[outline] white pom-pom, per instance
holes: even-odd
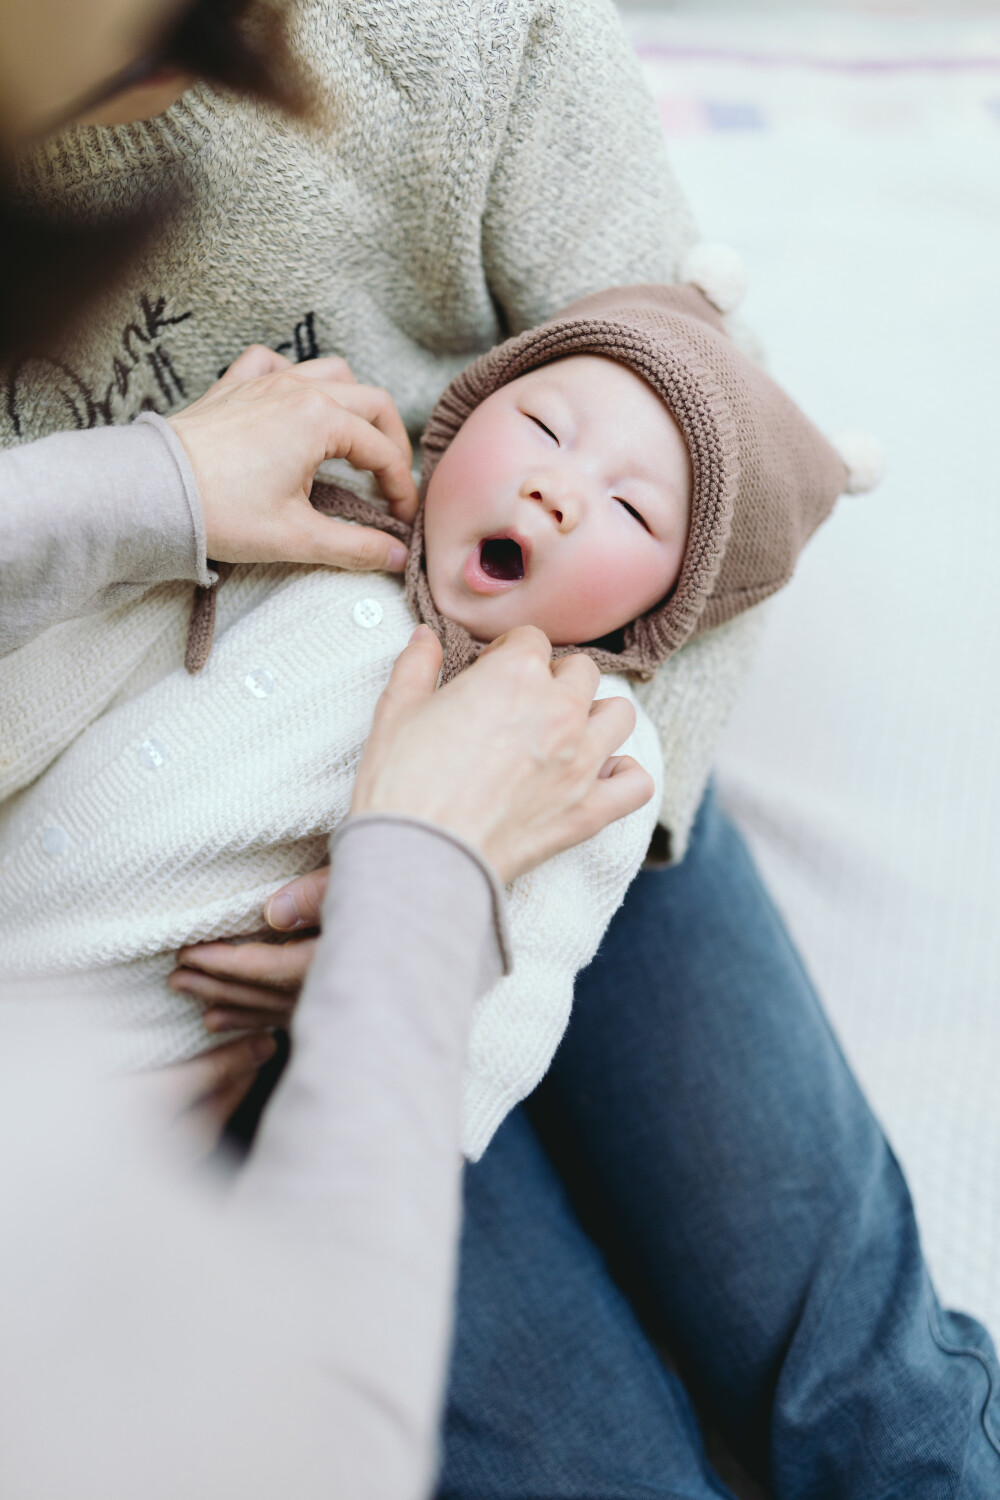
[[[832,440],[833,444],[844,463],[848,474],[845,492],[850,494],[865,493],[875,488],[883,478],[885,467],[885,457],[883,448],[876,438],[867,432],[851,430],[840,433]]]
[[[681,266],[681,280],[697,287],[721,313],[734,311],[742,301],[747,289],[747,273],[743,261],[736,251],[724,244],[704,241],[695,245],[689,250]]]

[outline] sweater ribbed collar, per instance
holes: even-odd
[[[153,178],[175,164],[191,160],[207,146],[217,128],[223,97],[207,84],[200,83],[187,90],[168,110],[154,119],[118,126],[73,126],[24,153],[18,163],[18,183],[30,196],[50,202],[105,191],[109,180]]]

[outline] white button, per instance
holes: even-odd
[[[50,826],[43,829],[41,838],[43,851],[49,856],[55,858],[61,857],[66,851],[70,842],[68,834],[63,828],[56,826]]]
[[[274,676],[265,668],[256,668],[247,674],[244,684],[249,693],[258,698],[264,698],[271,694],[275,686]]]
[[[372,628],[380,624],[383,618],[383,609],[381,604],[377,599],[367,598],[356,602],[353,609],[353,618],[358,625],[364,628]]]
[[[144,740],[140,748],[140,758],[146,769],[155,770],[163,766],[167,757],[167,750],[163,743],[157,739],[152,737]]]

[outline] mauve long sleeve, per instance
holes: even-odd
[[[473,1000],[500,976],[505,952],[501,891],[485,865],[450,835],[406,819],[367,817],[349,821],[334,840],[322,943],[296,1016],[291,1063],[265,1119],[236,1193],[243,1206],[263,1207],[271,1220],[295,1225],[295,1235],[322,1247],[329,1272],[327,1296],[315,1311],[313,1334],[337,1393],[328,1413],[336,1438],[337,1481],[329,1492],[347,1496],[421,1496],[432,1475],[435,1436],[449,1342],[461,1174],[459,1131],[461,1077]]]
[[[4,1413],[0,1490],[7,1500],[59,1494],[61,1500],[156,1500],[183,1493],[189,1500],[274,1499],[424,1500],[431,1490],[450,1325],[460,1201],[459,1105],[462,1064],[472,1005],[504,965],[503,893],[480,858],[446,833],[405,819],[367,817],[348,822],[334,843],[322,942],[299,1008],[292,1061],[268,1110],[251,1159],[227,1194],[201,1193],[153,1148],[119,1090],[80,1068],[86,1040],[71,1015],[0,1005],[0,1325],[0,1408]]]
[[[127,426],[58,433],[0,453],[0,656],[13,651],[56,622],[121,605],[158,582],[187,578],[207,586],[213,576],[207,569],[202,511],[194,477],[184,449],[167,422],[149,413]]]

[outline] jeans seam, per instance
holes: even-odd
[[[989,1418],[989,1411],[995,1392],[994,1378],[989,1362],[980,1350],[972,1346],[953,1345],[949,1342],[938,1324],[936,1308],[933,1303],[927,1309],[928,1325],[932,1338],[942,1353],[949,1356],[971,1358],[979,1363],[986,1377],[987,1391],[980,1412],[980,1421],[985,1437],[999,1459],[1000,1457],[1000,1439],[991,1429]]]

